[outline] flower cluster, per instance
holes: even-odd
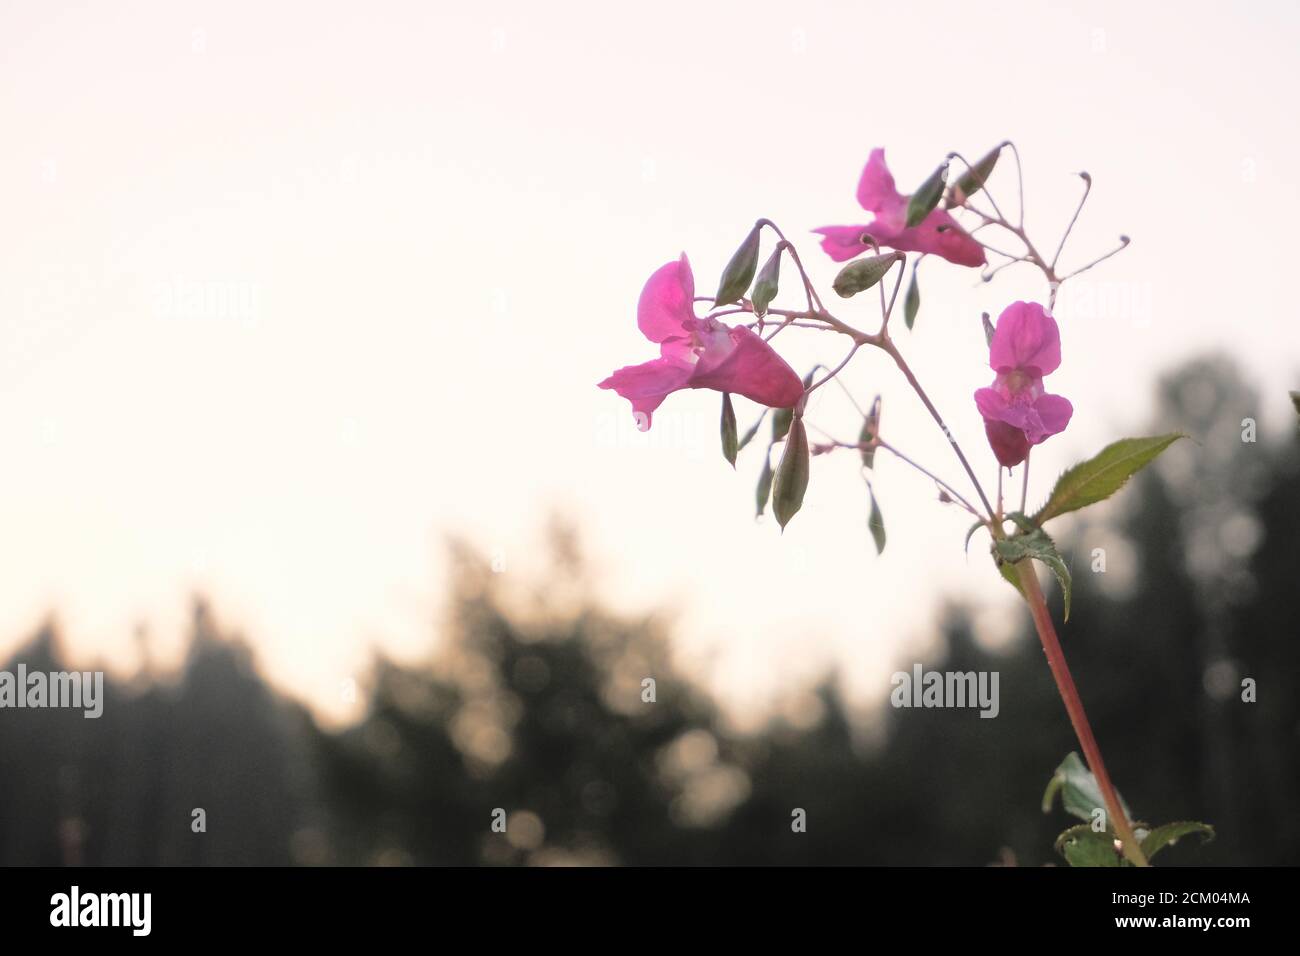
[[[685,253],[678,260],[665,264],[652,274],[642,290],[636,316],[641,333],[660,348],[660,357],[616,370],[598,385],[629,400],[640,429],[649,429],[655,411],[670,393],[684,389],[707,389],[740,395],[771,408],[792,408],[805,392],[799,376],[764,339],[746,325],[729,325],[712,316],[696,316],[694,275]],[[998,374],[991,387],[979,389],[974,397],[992,450],[1000,465],[1010,467],[1024,462],[1030,448],[1066,428],[1074,409],[1066,399],[1043,392],[1043,377],[1060,366],[1060,333],[1052,316],[1040,304],[1016,302],[1003,311],[990,342],[990,366]],[[907,226],[910,197],[899,193],[885,160],[883,148],[872,151],[858,183],[857,200],[875,219],[864,225],[819,227],[823,249],[836,263],[852,259],[875,246],[934,255],[961,266],[978,267],[986,264],[985,248],[944,209],[931,208],[916,226]]]

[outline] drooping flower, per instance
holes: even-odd
[[[1024,461],[1031,447],[1064,430],[1072,415],[1073,407],[1066,398],[1044,392],[1043,377],[1057,369],[1061,362],[1059,329],[1053,317],[1039,304],[1020,301],[1010,305],[1000,315],[990,343],[990,365],[997,375],[991,387],[981,388],[974,393],[975,402],[985,422],[986,436],[1000,464],[1009,468]]]
[[[599,384],[599,388],[612,389],[630,401],[641,430],[650,428],[652,414],[670,393],[685,388],[702,388],[737,394],[769,407],[791,408],[803,394],[803,385],[798,375],[762,338],[745,326],[730,326],[713,318],[694,315],[694,278],[685,253],[679,260],[662,266],[648,279],[639,299],[637,318],[639,328],[650,341],[660,345],[660,358],[619,369]]]
[[[909,197],[898,193],[893,178],[886,165],[883,148],[876,148],[871,153],[858,185],[857,198],[864,209],[875,214],[874,220],[866,225],[828,226],[812,230],[823,236],[822,248],[834,260],[841,263],[872,248],[861,239],[867,233],[881,246],[907,252],[922,252],[936,255],[956,264],[973,267],[983,266],[986,262],[984,250],[945,210],[936,208],[918,225],[908,229],[906,222]]]

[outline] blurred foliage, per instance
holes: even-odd
[[[86,721],[78,711],[0,710],[0,862],[7,864],[466,864],[563,863],[686,864],[963,864],[1059,862],[1052,845],[1066,820],[1039,811],[1043,782],[1076,744],[1027,619],[1009,644],[992,650],[976,640],[964,609],[951,607],[927,669],[1000,671],[1001,713],[988,721],[972,710],[892,710],[885,697],[868,715],[849,711],[832,674],[756,733],[736,733],[706,692],[674,663],[664,622],[613,615],[591,594],[573,535],[556,531],[554,571],[535,594],[522,595],[468,547],[454,546],[453,609],[433,659],[418,668],[377,658],[365,687],[365,716],[341,732],[326,732],[258,676],[242,638],[222,632],[203,603],[196,604],[188,657],[177,678],[107,682],[103,717]],[[1242,422],[1259,404],[1230,363],[1212,359],[1184,369],[1160,383],[1155,427],[1192,434],[1101,513],[1106,522],[1063,527],[1061,554],[1074,565],[1074,613],[1063,633],[1067,653],[1111,770],[1138,817],[1214,820],[1219,839],[1199,849],[1170,848],[1160,863],[1296,864],[1300,857],[1294,788],[1300,777],[1300,664],[1292,589],[1300,562],[1300,461],[1294,436],[1277,445],[1241,442]],[[5,668],[61,669],[55,628],[47,625]],[[1241,680],[1256,679],[1258,703],[1241,702]],[[191,809],[207,810],[207,832],[191,833]],[[1107,550],[1106,573],[1090,573],[1096,546]],[[807,832],[792,832],[794,809],[806,811]],[[490,828],[497,807],[506,812],[506,833]],[[647,676],[655,679],[655,702],[642,700]]]

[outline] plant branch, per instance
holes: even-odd
[[[883,440],[876,440],[877,446],[888,451],[929,478],[950,495],[973,516],[980,517],[978,512],[965,497],[958,492],[948,483],[923,466]]]
[[[910,385],[941,429],[948,440],[977,492],[984,507],[991,520],[996,513],[967,459],[942,417],[893,342],[888,336],[883,336],[874,343],[892,357]]]
[[[1051,263],[1051,267],[1055,269],[1065,245],[1090,194],[1092,183],[1090,175],[1084,171],[1078,174],[1084,180],[1084,192],[1066,229],[1061,238]]]
[[[1120,238],[1120,243],[1118,247],[1077,269],[1060,279],[1059,282],[1063,282],[1080,274],[1087,271],[1100,263],[1122,251],[1129,245],[1130,241],[1129,237],[1121,235]]]

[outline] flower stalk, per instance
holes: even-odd
[[[1067,663],[1031,561],[1025,560],[1017,565],[1021,586],[1049,665],[1077,738],[1083,750],[1086,763],[1096,780],[1106,806],[1107,815],[1119,840],[1122,853],[1134,866],[1145,867],[1149,864],[1134,834],[1109,775]]]

